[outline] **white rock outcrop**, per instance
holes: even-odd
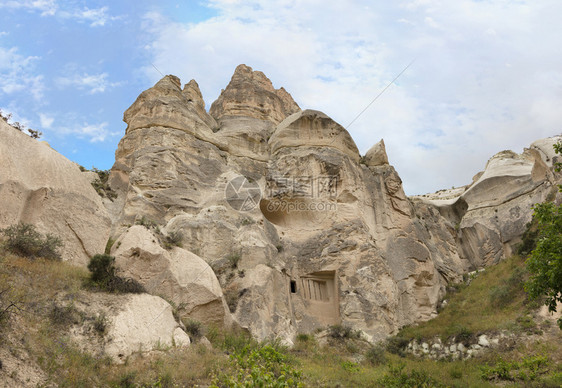
[[[172,306],[160,297],[146,294],[136,294],[121,297],[121,305],[113,314],[107,316],[108,324],[106,336],[108,341],[104,348],[105,353],[118,362],[124,362],[132,353],[166,349],[172,347],[182,347],[190,345],[190,338],[179,326],[172,315]]]
[[[116,265],[120,276],[133,279],[142,284],[149,293],[162,296],[175,305],[180,316],[200,321],[209,324],[229,325],[231,321],[230,314],[226,305],[220,285],[212,269],[206,262],[196,255],[179,247],[175,247],[169,251],[161,247],[156,236],[143,226],[139,225],[134,225],[123,234],[116,242],[112,253],[116,258]]]
[[[33,139],[12,127],[0,119],[0,220],[0,228],[23,222],[35,225],[40,232],[53,234],[61,238],[64,244],[62,251],[63,259],[82,266],[87,265],[90,256],[103,252],[109,236],[111,224],[109,215],[100,198],[86,177],[82,174],[77,165],[55,151],[48,144]]]

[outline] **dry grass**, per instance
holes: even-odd
[[[49,317],[53,299],[85,298],[89,295],[82,285],[88,277],[88,271],[64,263],[40,260],[30,261],[0,251],[0,287],[11,287],[9,296],[20,303],[22,311],[15,312],[16,316],[4,323],[0,346],[14,354],[25,354],[45,372],[44,386],[51,384],[62,387],[176,387],[209,386],[215,376],[236,372],[224,350],[257,345],[246,334],[226,332],[213,328],[202,328],[212,342],[215,348],[209,349],[197,343],[186,349],[175,349],[130,357],[124,365],[115,365],[106,357],[95,357],[84,352],[71,340],[61,317],[61,324],[54,324]],[[370,346],[358,338],[333,339],[328,346],[321,347],[311,335],[299,335],[295,348],[286,351],[293,366],[301,371],[304,386],[319,387],[382,387],[381,378],[390,376],[397,366],[403,365],[403,373],[407,375],[413,371],[424,372],[443,386],[462,387],[525,386],[521,381],[484,381],[481,376],[483,364],[496,365],[500,359],[517,362],[536,356],[546,356],[549,360],[548,370],[529,386],[554,387],[562,376],[562,333],[551,329],[552,336],[522,343],[513,348],[489,353],[479,358],[462,361],[435,361],[403,357],[385,352],[386,363],[372,365],[365,356]],[[445,337],[458,330],[459,323],[474,333],[513,327],[528,307],[524,293],[516,292],[502,308],[495,308],[491,303],[490,289],[495,286],[505,285],[516,269],[522,265],[522,259],[513,258],[483,272],[467,287],[461,287],[450,299],[449,304],[437,318],[413,328],[404,329],[400,335],[411,338],[440,336]]]
[[[512,275],[516,269],[524,267],[524,260],[517,256],[513,256],[479,274],[471,281],[470,286],[460,285],[447,296],[448,305],[436,318],[413,327],[407,327],[401,330],[399,336],[410,339],[416,338],[421,339],[426,339],[439,336],[443,339],[457,335],[462,332],[475,334],[506,329],[516,330],[520,329],[517,319],[528,313],[531,306],[528,301],[521,282],[517,282]],[[494,289],[504,290],[508,295],[507,301],[500,303],[493,297]],[[513,282],[513,286],[507,286]]]

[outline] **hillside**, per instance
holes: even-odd
[[[1,387],[49,386],[72,387],[178,387],[220,385],[251,378],[251,369],[256,379],[270,379],[269,387],[276,381],[284,381],[290,386],[345,387],[408,387],[425,382],[429,386],[471,387],[515,386],[558,387],[562,382],[562,333],[556,325],[553,317],[540,313],[537,304],[528,302],[520,286],[525,273],[523,261],[515,256],[480,273],[470,281],[449,290],[446,305],[436,318],[415,327],[408,327],[381,345],[371,346],[354,330],[339,326],[312,335],[300,333],[293,348],[288,350],[277,342],[259,344],[245,333],[227,331],[193,322],[185,322],[193,344],[186,348],[174,348],[163,345],[153,354],[132,353],[123,364],[115,364],[106,356],[94,357],[75,333],[86,332],[100,342],[106,341],[107,332],[102,321],[80,307],[86,301],[115,298],[114,294],[90,289],[87,272],[66,263],[39,259],[31,260],[2,251],[0,273],[1,306],[3,311],[11,301],[16,303],[1,319],[0,373]],[[413,356],[405,345],[410,341],[429,342],[438,337],[444,342],[453,337],[462,338],[468,346],[484,333],[490,339],[503,334],[502,342],[465,359],[456,359],[450,356],[437,361],[427,356]]]

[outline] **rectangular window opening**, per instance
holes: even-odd
[[[295,293],[297,292],[297,288],[296,281],[291,280],[290,283],[290,292],[294,294]]]

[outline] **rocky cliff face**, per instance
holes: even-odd
[[[60,236],[64,244],[62,255],[63,259],[85,266],[92,255],[103,252],[108,239],[111,225],[110,217],[100,198],[89,182],[82,174],[77,165],[50,148],[46,143],[37,141],[11,127],[4,121],[0,119],[0,207],[0,229],[20,222],[34,224],[40,232]]]
[[[278,337],[290,344],[298,332],[308,332],[334,324],[344,324],[363,331],[372,341],[381,340],[405,325],[432,318],[448,284],[459,280],[465,272],[493,264],[513,251],[532,216],[531,205],[546,200],[561,200],[557,187],[562,177],[551,168],[556,157],[551,146],[562,137],[539,140],[520,155],[507,150],[492,157],[484,170],[465,187],[412,198],[405,197],[400,177],[389,163],[383,139],[362,157],[347,130],[320,111],[301,110],[284,89],[276,89],[265,75],[241,64],[208,114],[198,85],[193,79],[182,87],[179,78],[169,75],[142,93],[123,116],[128,128],[117,150],[109,182],[118,197],[104,206],[85,175],[75,165],[48,147],[0,122],[0,228],[22,221],[35,224],[42,231],[60,235],[65,243],[64,258],[83,266],[93,254],[102,252],[110,234],[116,241],[112,249],[120,276],[137,279],[151,294],[165,297],[181,317],[219,325],[244,327],[258,339]],[[173,321],[166,327],[165,336],[178,330]],[[134,346],[134,332],[122,334]]]
[[[437,208],[428,203],[415,205],[404,195],[400,178],[388,161],[383,142],[377,143],[362,160],[352,138],[345,129],[322,112],[301,109],[284,89],[275,89],[264,74],[241,64],[236,70],[229,84],[207,114],[197,84],[192,80],[182,89],[177,77],[167,75],[152,88],[142,93],[123,116],[129,127],[118,148],[110,182],[119,195],[112,208],[114,221],[113,234],[127,240],[127,244],[112,249],[122,270],[148,285],[153,284],[168,299],[185,303],[182,313],[189,318],[196,311],[215,311],[199,314],[198,318],[208,322],[214,314],[227,324],[235,324],[247,329],[257,338],[279,337],[290,343],[296,334],[339,323],[363,330],[373,340],[382,339],[402,326],[432,317],[448,282],[456,281],[471,266],[471,261],[457,252],[455,226],[445,222]],[[160,239],[181,233],[182,254],[166,251],[126,236],[127,229],[142,218],[158,225],[160,236],[152,235],[153,246]],[[198,301],[193,287],[181,286],[196,282],[191,268],[180,268],[178,255],[210,264],[208,284],[220,284],[221,291],[213,293],[213,298]],[[143,234],[137,230],[128,233],[137,236]],[[144,265],[151,276],[139,270]]]
[[[556,157],[552,145],[562,140],[562,135],[552,138],[539,140],[535,142],[520,155],[510,151],[503,151],[493,156],[488,162],[485,169],[474,177],[472,184],[453,190],[444,190],[435,194],[417,197],[416,203],[422,202],[435,206],[450,224],[455,225],[459,255],[470,262],[472,269],[481,268],[496,263],[513,252],[532,217],[532,205],[549,200],[561,200],[557,185],[561,180],[561,175],[552,169],[553,161]]]

